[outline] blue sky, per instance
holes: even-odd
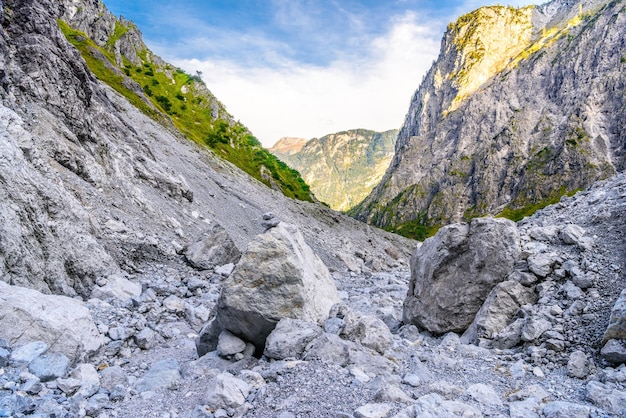
[[[401,127],[410,99],[425,73],[438,55],[440,43],[447,24],[467,12],[486,4],[505,4],[520,6],[535,3],[528,0],[499,1],[399,0],[384,1],[366,0],[137,0],[102,0],[113,13],[134,21],[139,27],[149,48],[166,60],[192,73],[200,70],[208,86],[234,116],[245,124],[268,147],[285,135],[310,138],[352,128],[383,130]]]

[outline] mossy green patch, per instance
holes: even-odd
[[[548,206],[559,202],[562,196],[571,196],[582,189],[573,190],[568,192],[564,187],[562,187],[557,190],[553,191],[547,199],[543,200],[521,207],[516,207],[512,204],[507,206],[503,211],[496,215],[496,217],[506,218],[516,222],[521,220]]]
[[[207,89],[199,75],[192,76],[168,64],[158,65],[149,60],[151,53],[145,48],[136,52],[141,60],[141,65],[136,66],[123,56],[123,67],[118,67],[115,58],[109,50],[129,29],[119,22],[104,48],[99,47],[84,33],[72,28],[65,22],[59,20],[58,25],[70,43],[78,49],[89,68],[95,76],[128,99],[130,103],[152,118],[166,127],[171,127],[172,122],[177,129],[191,140],[214,151],[216,155],[232,163],[253,177],[270,187],[277,187],[288,197],[312,202],[311,191],[297,171],[292,170],[262,147],[245,126],[233,119]],[[126,86],[132,84],[131,79],[139,85],[145,94],[145,98]]]

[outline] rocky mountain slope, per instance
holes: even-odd
[[[143,42],[140,31],[133,23],[122,18],[118,19],[109,12],[100,1],[85,3],[66,3],[58,23],[66,37],[81,53],[90,70],[102,81],[108,84],[146,114],[167,128],[177,129],[190,139],[213,150],[219,156],[229,161],[260,181],[290,197],[311,201],[309,189],[296,172],[290,169],[265,150],[244,125],[234,119],[204,84],[199,74],[191,76],[167,63],[150,51]]]
[[[363,129],[356,129],[327,135],[321,138],[314,138],[304,144],[300,141],[278,141],[269,151],[298,171],[310,187],[317,198],[336,210],[347,211],[363,200],[380,181],[392,158],[398,130],[391,130],[380,133]]]
[[[389,246],[406,255],[405,242],[325,209],[319,205],[302,203],[285,198],[203,147],[184,137],[170,124],[168,129],[134,105],[128,99],[94,76],[76,48],[67,39],[56,22],[73,11],[93,8],[99,2],[43,1],[3,1],[1,42],[2,127],[0,232],[0,273],[3,281],[59,294],[88,296],[96,279],[115,273],[140,271],[142,262],[167,259],[175,262],[185,247],[194,243],[202,233],[217,223],[225,228],[239,250],[243,250],[250,239],[263,230],[261,214],[271,211],[281,219],[301,226],[310,244],[331,268],[344,268],[346,259],[354,266],[381,268],[389,259],[385,250]],[[107,13],[92,15],[90,30],[96,39],[100,33],[98,16],[105,18]],[[361,258],[348,257],[352,248],[362,248]]]
[[[626,15],[624,1],[593,0],[577,1],[556,0],[541,6],[518,8],[495,6],[482,8],[464,16],[449,26],[443,39],[440,55],[414,96],[396,145],[396,154],[383,180],[353,213],[357,218],[407,235],[423,237],[433,233],[442,224],[487,214],[502,214],[513,219],[518,219],[549,203],[626,168],[626,150],[623,132],[626,125],[624,102],[625,87]]]

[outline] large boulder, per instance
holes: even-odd
[[[81,301],[63,296],[45,295],[37,291],[16,286],[12,286],[0,281],[0,338],[7,340],[12,345],[20,345],[36,341],[42,341],[49,345],[48,351],[52,353],[62,353],[73,362],[83,359],[97,351],[104,344],[104,339],[98,331],[89,311]]]
[[[225,229],[220,224],[215,224],[203,232],[187,249],[185,253],[185,257],[189,264],[200,270],[208,270],[223,265],[231,263],[235,263],[239,260],[241,253]]]
[[[292,318],[315,323],[320,323],[326,319],[332,306],[340,301],[337,290],[328,270],[319,258],[305,242],[301,232],[294,226],[283,223],[254,238],[250,243],[233,272],[224,283],[217,306],[216,325],[221,329],[225,329],[256,346],[257,351],[262,351],[267,337],[282,318]]]
[[[450,331],[461,332],[468,328],[487,296],[494,286],[505,280],[512,269],[520,252],[520,237],[515,223],[506,219],[476,218],[470,224],[462,223],[449,225],[440,229],[435,236],[428,239],[416,250],[411,261],[411,276],[408,295],[404,302],[403,317],[405,323],[417,325],[437,334],[442,334]]]

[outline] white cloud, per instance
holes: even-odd
[[[225,60],[218,61],[180,60],[172,59],[173,63],[191,72],[202,71],[204,80],[212,91],[227,107],[230,113],[240,120],[268,147],[283,136],[316,137],[346,129],[361,128],[380,130],[399,128],[403,121],[412,94],[438,54],[441,36],[440,31],[418,23],[418,16],[412,13],[393,19],[387,34],[371,41],[366,52],[349,51],[326,67],[304,65],[286,60],[279,65],[271,67],[261,65],[250,67],[248,63],[244,66]]]

